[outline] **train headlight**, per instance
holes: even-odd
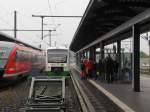
[[[17,69],[15,68],[10,68],[7,70],[11,71],[15,71]]]

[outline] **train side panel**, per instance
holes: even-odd
[[[18,45],[16,45],[16,46],[12,48],[6,65],[4,71],[3,77],[7,78],[8,77],[13,77],[11,78],[16,77],[14,78],[19,77],[23,75],[28,72],[29,72],[33,69],[44,69],[45,65],[45,57],[43,51],[40,51],[34,50],[30,48],[24,46]]]

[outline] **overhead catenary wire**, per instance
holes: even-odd
[[[46,43],[49,47],[51,45],[43,39],[44,40],[39,40],[39,42],[35,42],[40,44],[42,43]],[[36,37],[40,38],[39,34],[38,36],[37,34]]]
[[[57,6],[55,0],[53,0],[54,2],[54,7],[56,15],[58,14]],[[60,33],[62,34],[62,30],[61,27],[58,28],[60,29],[55,32]],[[57,22],[60,23],[62,23],[59,21],[61,20],[56,18]],[[57,35],[57,37],[58,37],[58,36]]]
[[[12,25],[11,24],[0,17],[0,20],[9,26],[12,27]]]
[[[27,15],[17,11],[17,14],[19,14],[20,16],[24,17],[32,21],[26,21],[30,23],[33,23],[33,22],[30,16]],[[0,17],[0,21],[2,21],[2,23],[4,23],[7,24],[8,26],[11,26],[12,28],[13,24],[12,25],[10,23],[6,21],[6,19],[5,20]],[[9,27],[9,29],[6,28],[4,29],[3,27],[2,30],[7,30],[7,31],[9,30],[9,31],[15,31],[13,30],[14,29]],[[22,31],[29,31],[28,29],[26,30],[26,29],[20,29],[20,30],[19,29],[17,31],[21,31],[22,32]],[[40,31],[40,30],[36,30],[36,31]],[[10,14],[11,12],[9,12]],[[6,16],[4,16],[5,18]],[[23,27],[25,27],[24,25]],[[31,29],[33,31],[34,29],[33,30]],[[8,14],[8,12],[7,13]],[[13,13],[14,14],[14,12]],[[12,16],[13,17],[13,16]],[[34,21],[35,22],[35,21]],[[13,22],[12,22],[13,23]],[[37,23],[37,22],[36,22]],[[47,30],[48,31],[48,30]]]
[[[6,9],[6,7],[5,7],[1,5],[0,4],[0,8],[4,10],[1,10],[4,12],[5,10],[5,13],[9,15],[9,14],[13,14],[12,10],[11,12]]]
[[[48,0],[49,8],[49,10],[51,14],[49,14],[53,16],[53,13],[52,7],[50,3],[50,0]],[[53,24],[57,24],[57,21],[56,23],[55,18],[52,18],[52,22]],[[54,13],[57,14],[56,9],[55,0],[54,2],[54,6],[55,12]],[[57,33],[59,33],[57,29],[56,32]],[[51,4],[52,2],[52,0],[51,0]],[[56,18],[56,20],[57,20],[57,19]]]
[[[50,3],[50,1],[48,0],[48,4],[50,15],[53,15],[53,13]],[[55,24],[55,21],[53,17],[52,19],[51,17],[53,24]]]
[[[11,27],[13,26],[10,24],[11,23],[7,21],[6,18],[9,18],[8,17],[8,13],[2,13],[6,15],[4,15],[3,16],[1,12],[0,21],[6,24]],[[9,15],[10,15],[10,14],[9,13]],[[7,17],[6,16],[7,14]],[[5,17],[5,20],[4,18]]]
[[[1,15],[0,18],[1,22],[5,23],[6,24],[10,27],[13,27],[12,23],[11,25],[10,22],[11,21],[5,20],[11,17],[13,13],[12,11],[8,11],[8,9],[5,9],[7,8],[3,6],[5,5],[0,5],[0,8],[3,10],[0,10],[1,11]],[[5,18],[4,19],[4,17],[5,17]]]
[[[57,1],[56,5],[59,5],[64,3],[68,0],[62,0],[58,2]]]
[[[20,15],[24,17],[26,17],[26,19],[31,20],[27,22],[30,24],[31,22],[33,24],[32,16],[29,16],[25,14],[19,12]],[[31,29],[21,29],[17,31],[31,31],[34,32],[32,31],[36,32],[36,34],[40,31],[42,31],[37,29],[33,29],[29,28]],[[35,25],[38,25],[40,23],[36,21],[37,22],[34,21]],[[48,30],[42,30],[45,31],[50,31]]]
[[[33,23],[36,25],[40,23],[39,22],[34,20],[33,19],[31,15],[30,16],[25,14],[26,13],[24,13],[17,11],[20,16],[24,17],[30,21],[28,21],[29,25],[30,23],[34,24]]]

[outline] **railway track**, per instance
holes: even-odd
[[[71,78],[69,77],[68,76],[65,80],[65,90],[66,91],[62,90],[63,86],[61,84],[55,83],[42,82],[42,86],[39,82],[36,82],[36,86],[34,86],[34,89],[32,87],[32,89],[29,87],[34,85],[31,81],[31,77],[29,79],[19,83],[12,87],[10,87],[6,90],[3,90],[0,94],[0,112],[48,112],[46,111],[53,112],[103,112],[122,112],[120,108],[119,108],[115,105],[98,90],[87,81],[83,81],[78,78],[76,71],[72,71],[76,74],[71,74]],[[38,80],[41,81],[46,78],[39,77]],[[30,92],[32,90],[36,90],[36,92],[34,91]],[[33,101],[33,95],[35,99]],[[48,77],[46,77],[47,81]],[[61,94],[64,93],[64,95]]]
[[[24,106],[26,101],[26,97],[28,93],[30,82],[30,78],[27,80],[23,79],[18,81],[6,81],[6,80],[3,82],[1,82],[2,86],[1,84],[0,99],[0,112],[20,112],[19,109],[23,106]]]
[[[32,77],[31,86],[30,86],[28,98],[27,97],[26,103],[21,109],[20,107],[20,112],[81,112],[81,108],[79,103],[77,95],[70,77],[65,78],[55,77]]]

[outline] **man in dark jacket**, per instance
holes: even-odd
[[[108,57],[106,59],[106,70],[107,68],[106,73],[106,79],[108,83],[112,83],[114,81],[113,72],[114,64],[113,66],[113,61],[110,55],[108,55]]]
[[[97,74],[96,79],[101,79],[102,81],[103,77],[103,72],[102,72],[104,68],[102,64],[102,60],[100,59],[97,65]]]
[[[118,74],[119,64],[115,59],[113,63],[114,63],[114,80],[117,81],[118,79]]]

